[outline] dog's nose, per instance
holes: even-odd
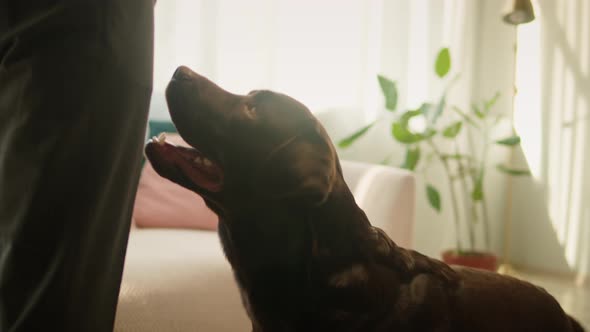
[[[184,66],[181,66],[177,68],[174,73],[173,76],[174,79],[183,80],[188,80],[192,79],[193,75],[193,73],[188,67]]]

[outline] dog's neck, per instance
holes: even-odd
[[[305,264],[311,248],[323,253],[345,257],[355,256],[359,254],[357,245],[359,236],[364,236],[370,224],[365,214],[356,203],[351,192],[343,180],[339,180],[326,200],[319,206],[307,208],[292,207],[289,213],[285,213],[284,207],[277,208],[255,209],[249,213],[245,213],[232,220],[220,220],[220,236],[229,260],[232,265],[240,265],[240,270],[255,273],[268,268],[301,269],[301,265]],[[234,252],[228,252],[233,248]]]
[[[310,217],[315,230],[318,232],[317,236],[324,241],[342,241],[353,240],[352,237],[360,233],[370,225],[369,221],[363,210],[357,205],[353,195],[343,179],[335,184],[332,192],[325,202],[321,205],[310,211]]]
[[[350,190],[342,178],[333,188],[332,192],[322,205],[304,209],[284,206],[253,211],[229,222],[220,221],[220,235],[227,257],[231,264],[237,281],[248,306],[253,306],[265,311],[275,311],[279,317],[289,317],[303,308],[310,311],[309,303],[319,304],[317,296],[322,296],[317,287],[336,271],[346,268],[353,262],[363,261],[368,249],[361,244],[368,242],[361,238],[369,236],[370,224],[365,214],[356,203]]]

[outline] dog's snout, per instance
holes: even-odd
[[[175,71],[173,75],[174,80],[175,79],[182,80],[189,80],[193,78],[194,74],[188,67],[184,66],[179,66]]]

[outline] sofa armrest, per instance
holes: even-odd
[[[398,245],[408,248],[412,248],[413,230],[415,215],[415,178],[411,172],[396,168],[359,162],[343,160],[341,163],[345,180],[353,194],[358,205],[364,210],[372,225],[383,229]]]

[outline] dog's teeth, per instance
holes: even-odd
[[[203,162],[205,166],[209,166],[208,167],[212,165],[212,163],[209,159],[205,158],[204,158]]]
[[[202,164],[203,163],[203,159],[202,161],[201,157],[196,157],[194,160],[194,162],[198,164]]]
[[[166,134],[164,133],[160,133],[157,138],[157,142],[161,145],[164,145],[166,142]]]

